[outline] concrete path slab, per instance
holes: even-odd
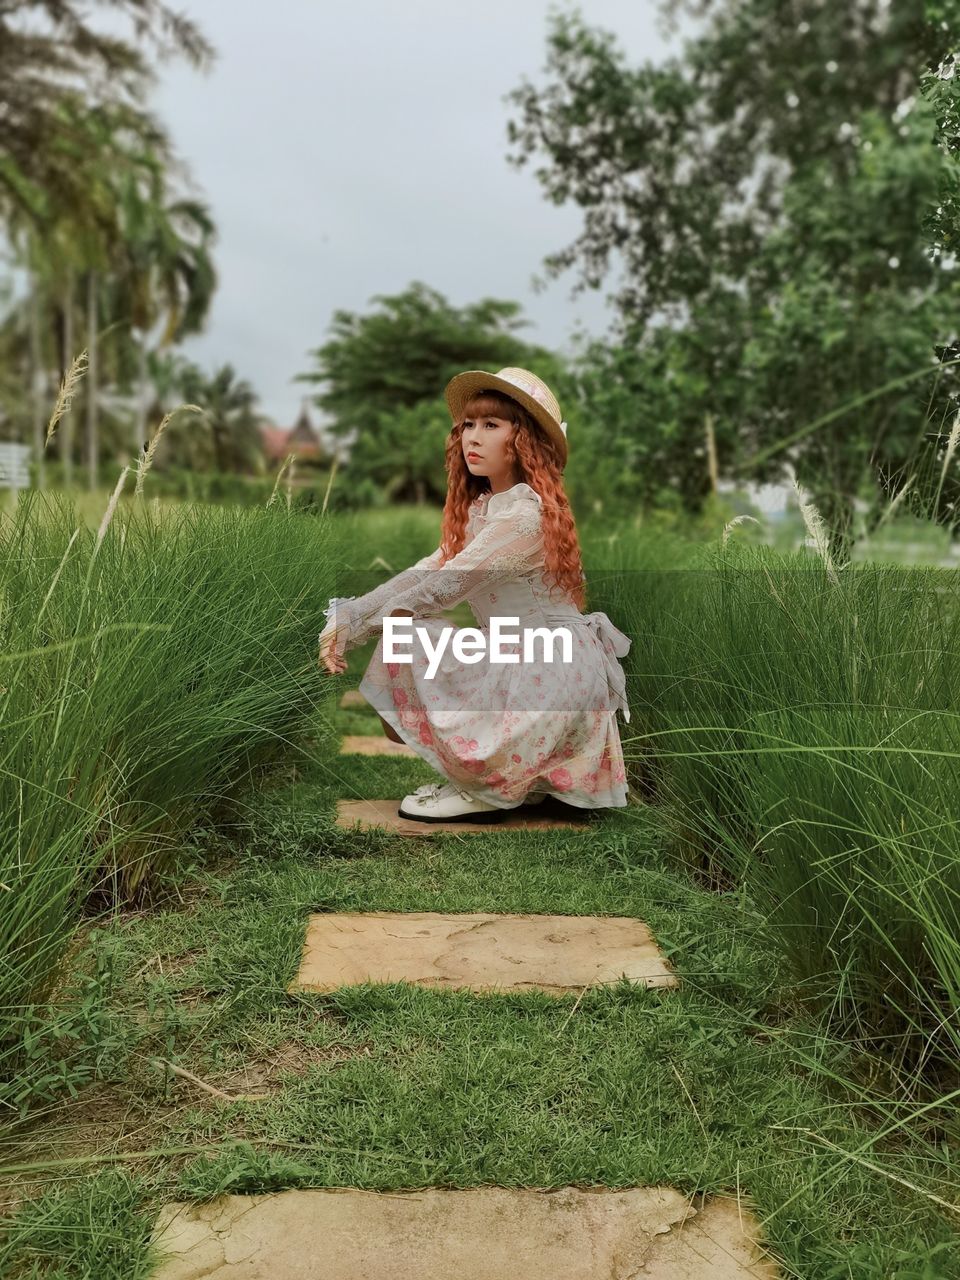
[[[364,707],[368,706],[367,701],[357,689],[345,691],[339,702],[339,706],[344,709]]]
[[[621,976],[650,987],[679,985],[645,923],[629,917],[414,912],[354,912],[309,915],[300,970],[288,991],[329,991],[366,982],[407,982],[430,987],[504,992],[537,989],[558,995],[600,984],[616,983]]]
[[[589,811],[583,811],[583,818],[573,809],[570,816],[558,815],[555,808],[545,801],[543,805],[524,807],[506,812],[504,817],[493,823],[461,822],[428,823],[400,817],[398,811],[400,799],[382,800],[338,800],[336,825],[347,830],[356,827],[362,830],[382,828],[394,834],[405,836],[429,836],[444,832],[463,834],[492,833],[504,830],[558,830],[581,829],[589,817]]]
[[[397,1280],[663,1280],[778,1280],[779,1272],[760,1245],[757,1223],[746,1207],[726,1198],[708,1199],[698,1211],[688,1199],[670,1187],[547,1190],[479,1187],[463,1190],[431,1189],[385,1193],[347,1188],[298,1190],[247,1196],[223,1196],[204,1204],[173,1203],[162,1209],[152,1240],[166,1256],[152,1280]]]
[[[362,735],[344,735],[341,745],[340,754],[359,754],[369,756],[397,756],[411,758],[416,758],[416,752],[406,744],[394,742],[383,735],[366,736]]]

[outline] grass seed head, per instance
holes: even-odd
[[[128,473],[130,469],[129,465],[124,465],[101,521],[96,538],[94,551],[98,549],[111,522]]]
[[[960,410],[958,412],[948,438],[941,474],[941,486],[960,442]]]
[[[286,457],[277,474],[272,492],[266,504],[267,508],[271,506],[275,500],[280,482],[288,466],[292,464],[295,454],[291,452]]]
[[[742,514],[733,518],[725,524],[722,533],[722,546],[726,545],[730,531],[736,526],[749,520],[759,525],[761,522],[751,515],[747,514]]]
[[[814,503],[808,500],[794,475],[793,483],[804,524],[826,568],[830,581],[837,585],[839,581],[829,550],[829,535],[826,524]]]
[[[203,414],[204,410],[199,406],[191,404],[181,404],[166,414],[161,421],[144,454],[138,461],[135,495],[141,496],[146,475],[152,464],[155,452],[160,439],[165,429],[173,416],[183,410]]]
[[[74,360],[61,383],[53,412],[47,424],[45,440],[45,445],[49,444],[60,420],[69,409],[74,395],[84,374],[87,370],[87,352],[85,348]]]

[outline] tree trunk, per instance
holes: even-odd
[[[223,475],[229,470],[228,464],[226,432],[226,427],[219,415],[215,413],[211,418],[211,430],[215,469]]]
[[[74,304],[74,282],[72,270],[68,270],[67,280],[64,291],[63,304],[63,344],[61,381],[65,378],[74,358],[73,346],[74,342],[73,308]],[[63,464],[63,482],[65,488],[71,488],[73,481],[73,450],[74,428],[72,411],[68,409],[60,421],[61,449],[61,456]]]
[[[145,440],[148,391],[147,344],[147,334],[143,332],[139,353],[138,394],[137,405],[134,426],[134,441],[133,460],[136,465],[142,455]]]
[[[92,493],[97,488],[98,470],[98,346],[98,280],[96,271],[91,270],[88,277],[87,300],[87,337],[88,359],[86,412],[86,445],[89,489]]]
[[[45,471],[44,406],[46,390],[46,379],[42,361],[42,351],[39,285],[36,275],[32,275],[29,311],[30,328],[29,332],[33,420],[32,429],[34,458],[36,462],[37,488],[45,489]]]
[[[719,482],[718,471],[718,462],[715,435],[713,425],[713,415],[708,411],[705,420],[708,466],[711,492],[717,495]]]

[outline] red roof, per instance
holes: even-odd
[[[300,459],[318,459],[324,456],[319,441],[311,442],[302,439],[290,440],[295,428],[282,428],[270,426],[261,426],[260,431],[265,457],[272,462],[281,462],[291,451]]]

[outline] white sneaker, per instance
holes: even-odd
[[[474,796],[451,783],[441,784],[437,783],[424,786],[404,797],[398,809],[399,816],[422,822],[446,822],[465,821],[488,822],[499,820],[505,811]]]

